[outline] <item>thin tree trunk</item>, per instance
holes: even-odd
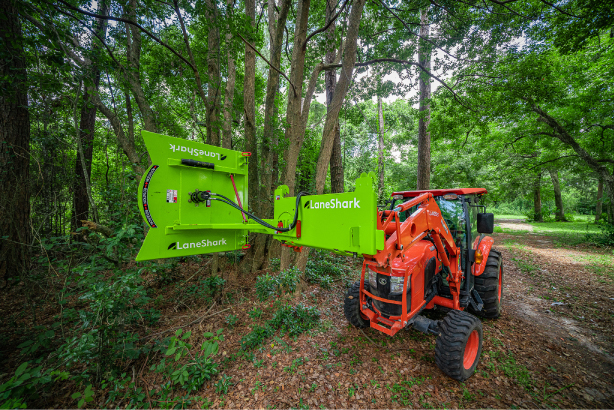
[[[344,50],[344,58],[342,64],[339,80],[335,88],[327,113],[318,160],[316,167],[316,176],[315,180],[316,190],[317,194],[322,194],[324,190],[327,172],[329,167],[336,130],[338,129],[338,119],[340,110],[350,85],[356,60],[356,54],[358,33],[362,14],[366,0],[355,0],[350,11],[349,21]],[[303,272],[307,263],[308,253],[308,249],[299,254],[297,261],[297,267]]]
[[[337,120],[330,163],[331,185],[331,192],[336,193],[342,193],[344,190],[344,174],[340,134],[339,120]],[[336,37],[335,33],[336,25],[334,21],[327,30],[327,46],[326,63],[331,65],[334,61],[336,56]],[[335,70],[328,70],[325,74],[326,97],[327,107],[327,113],[330,109],[337,80]],[[335,12],[334,5],[334,0],[326,0],[326,22],[328,23],[333,17]]]
[[[31,242],[29,172],[30,152],[30,123],[28,107],[26,60],[24,54],[24,45],[20,20],[15,0],[0,0],[0,74],[0,155],[0,217],[0,233],[4,238],[0,238],[0,275],[7,281],[9,277],[23,277],[29,272],[29,250]]]
[[[598,182],[597,199],[595,217],[595,223],[597,223],[601,218],[601,216],[603,212],[603,187],[604,189],[603,183],[603,179],[599,178]]]
[[[151,132],[158,132],[158,127],[155,114],[148,101],[143,90],[140,75],[140,61],[142,41],[140,28],[125,23],[127,43],[127,51],[126,55],[129,68],[125,75],[142,117],[144,129]],[[138,0],[130,0],[128,5],[125,9],[125,14],[131,19],[136,21],[136,11]]]
[[[260,217],[271,218],[273,211],[273,201],[272,194],[274,187],[277,183],[277,164],[278,156],[276,148],[278,141],[278,134],[279,130],[275,100],[279,89],[279,72],[269,67],[267,86],[267,93],[265,99],[265,113],[262,148],[260,200]],[[276,67],[280,66],[283,41],[284,29],[286,23],[291,0],[282,0],[279,13],[275,24],[275,0],[269,0],[268,9],[269,14],[270,50],[271,64]],[[255,243],[253,249],[252,271],[260,270],[265,262],[268,246],[271,242],[270,235],[256,235]]]
[[[221,80],[219,63],[220,49],[220,39],[217,3],[211,0],[206,0],[206,17],[210,28],[209,29],[207,40],[208,44],[208,53],[207,57],[209,86],[208,87],[208,102],[206,122],[207,128],[207,143],[216,146],[220,146],[220,126],[219,119],[221,92]]]
[[[233,37],[229,27],[227,27],[228,33],[226,34],[227,52],[227,72],[228,70],[223,111],[222,142],[222,148],[232,149],[232,123],[233,105],[235,85],[236,75],[236,70],[233,49]],[[229,14],[234,1],[232,0],[227,1]]]
[[[71,230],[74,232],[77,228],[81,227],[80,221],[89,219],[89,204],[86,186],[89,182],[89,176],[91,173],[93,154],[93,147],[97,108],[92,101],[91,94],[97,92],[99,87],[101,73],[97,63],[96,53],[100,48],[98,40],[93,37],[91,43],[91,48],[94,53],[91,59],[92,63],[89,68],[92,84],[85,89],[83,96],[83,102],[80,115],[78,143],[82,148],[83,159],[85,163],[85,175],[81,162],[81,153],[77,152],[75,163],[75,185],[73,191],[73,207],[74,211],[71,220]],[[97,19],[95,31],[101,38],[105,38],[108,19]],[[98,14],[105,16],[108,14],[108,5],[104,2],[100,2],[98,6]]]
[[[541,171],[539,171],[535,177],[533,190],[534,196],[534,222],[543,222],[542,210],[541,191]]]
[[[352,6],[350,13],[346,38],[344,48],[343,59],[340,76],[334,92],[330,107],[327,113],[316,171],[316,190],[318,194],[323,193],[326,179],[326,176],[332,152],[332,148],[340,110],[350,85],[356,60],[356,56],[358,33],[362,14],[366,0],[355,0]]]
[[[307,27],[309,12],[310,0],[299,0],[297,6],[295,28],[294,42],[292,53],[290,81],[295,86],[289,85],[286,119],[287,124],[286,129],[285,136],[290,146],[284,151],[284,157],[286,161],[282,176],[283,183],[288,186],[290,196],[294,195],[296,179],[296,168],[299,154],[305,137],[300,132],[302,117],[301,113],[302,103],[301,98],[302,94],[306,48],[304,44],[307,36]],[[289,267],[293,252],[287,248],[282,248],[281,257],[280,269],[283,270]]]
[[[564,214],[563,202],[562,197],[558,174],[557,170],[550,169],[549,171],[553,185],[555,200],[556,209],[555,214],[555,221],[567,221]]]
[[[384,183],[384,123],[382,102],[382,98],[378,94],[378,174],[379,172],[378,195],[381,200],[383,195]]]
[[[430,123],[430,104],[431,90],[430,79],[427,74],[421,70],[419,80],[420,103],[419,110],[420,114],[418,132],[418,153],[417,176],[417,189],[421,190],[430,189],[430,184],[431,140],[428,128]],[[430,46],[428,42],[421,40],[429,37],[428,9],[421,9],[421,18],[419,48],[419,63],[426,71],[430,71],[431,63],[431,57]]]
[[[78,103],[80,96],[81,84],[80,82],[75,100],[74,113],[74,119],[75,137],[77,141],[78,155],[77,162],[81,167],[82,172],[84,176],[84,180],[86,191],[86,198],[91,206],[95,221],[97,224],[99,223],[97,209],[93,199],[91,185],[89,175],[87,168],[87,164],[83,146],[81,139],[81,133],[79,129],[79,122],[77,113],[78,109]]]
[[[255,116],[255,53],[253,49],[245,44],[245,68],[244,91],[245,133],[245,137],[246,151],[251,152],[248,167],[248,178],[249,194],[248,201],[250,209],[257,214],[259,209],[259,188],[258,163]],[[251,31],[255,30],[255,0],[245,0],[245,6],[246,14],[251,26]]]

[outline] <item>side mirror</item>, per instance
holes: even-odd
[[[494,213],[477,213],[477,231],[482,234],[492,234],[494,230]]]

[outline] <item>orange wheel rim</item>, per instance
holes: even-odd
[[[473,330],[468,339],[465,348],[463,360],[463,365],[465,369],[470,369],[474,363],[476,359],[479,347],[479,336],[477,330]]]
[[[499,302],[501,301],[502,291],[502,270],[500,266],[499,277],[498,294],[498,298]]]

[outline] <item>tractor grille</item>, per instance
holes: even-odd
[[[376,279],[377,287],[376,289],[371,288],[370,292],[375,296],[396,301],[402,301],[402,294],[390,294],[390,277],[388,276],[377,273]],[[400,316],[402,311],[402,306],[394,304],[373,300],[374,305],[385,317],[396,316]],[[407,312],[411,311],[411,296],[409,293],[409,286],[407,291]]]

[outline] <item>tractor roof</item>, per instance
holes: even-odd
[[[391,195],[401,195],[404,197],[416,197],[424,193],[430,192],[435,196],[441,196],[447,194],[452,193],[460,195],[473,194],[484,194],[488,191],[484,188],[459,188],[457,189],[437,189],[425,190],[405,191],[401,191],[395,192]]]

